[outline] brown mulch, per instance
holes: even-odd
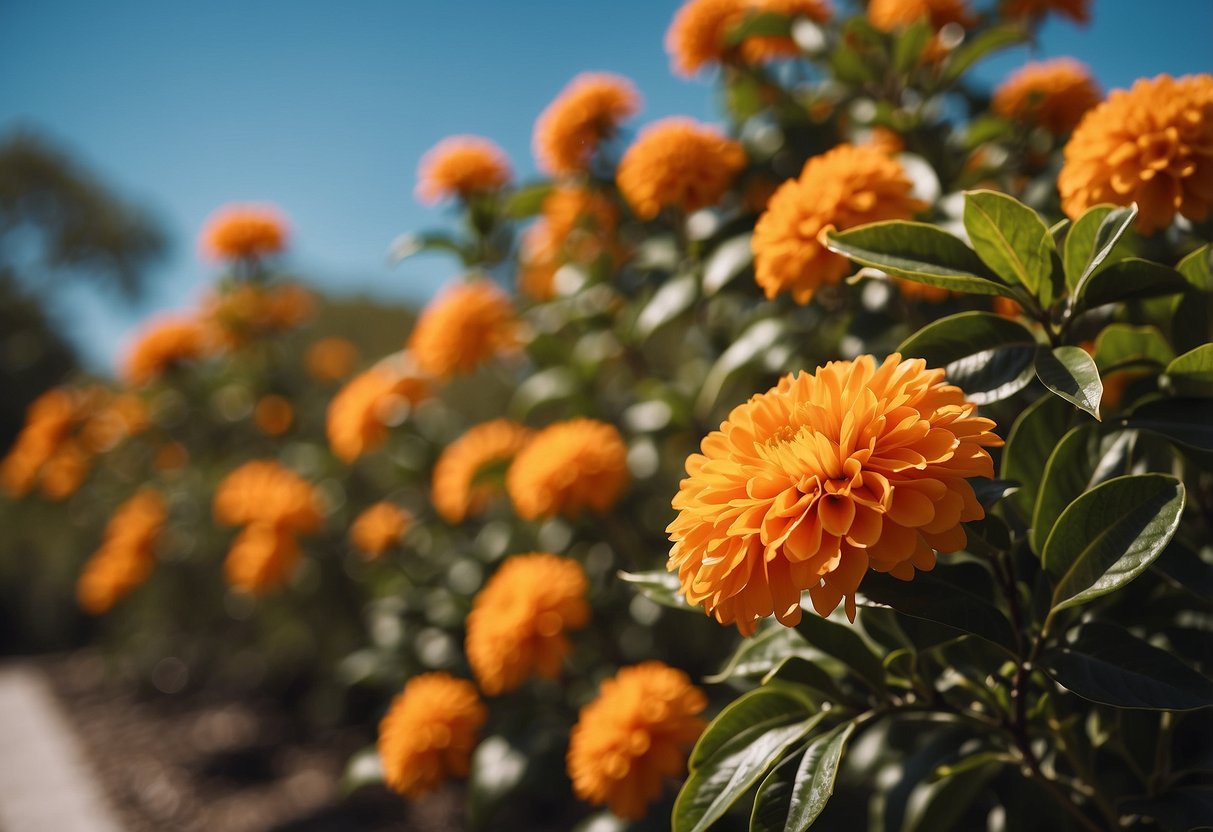
[[[268,703],[251,703],[204,692],[174,695],[141,693],[107,678],[104,662],[95,654],[86,651],[38,660],[75,729],[120,821],[132,832],[157,832],[168,829],[184,832],[422,832],[460,829],[462,796],[454,787],[411,805],[380,786],[364,787],[346,796],[340,780],[347,760],[366,740],[351,729],[333,730],[317,736],[300,737],[300,730]]]

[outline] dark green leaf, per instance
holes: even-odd
[[[925,326],[901,344],[897,350],[908,356],[923,358],[930,367],[943,367],[950,382],[960,387],[973,402],[984,404],[1013,395],[1030,382],[1037,343],[1032,333],[1016,321],[987,312],[967,311],[946,317]]]
[[[966,149],[972,150],[983,144],[1002,139],[1010,134],[1014,128],[1014,124],[1008,120],[993,115],[985,114],[977,117],[969,124],[964,139]]]
[[[1165,372],[1168,388],[1181,396],[1192,396],[1209,397],[1213,396],[1213,344],[1205,344],[1177,357],[1167,365]]]
[[[620,579],[632,585],[642,596],[662,606],[689,611],[698,609],[689,605],[682,594],[678,575],[664,570],[655,570],[647,572],[631,573],[621,570],[616,574]]]
[[[1213,786],[1201,785],[1176,787],[1154,798],[1134,798],[1120,803],[1118,807],[1122,812],[1141,815],[1153,819],[1168,832],[1196,832],[1200,830],[1213,829]]]
[[[805,611],[797,628],[810,646],[840,661],[875,690],[884,690],[884,669],[880,659],[857,632],[849,626],[825,619],[809,611]]]
[[[978,500],[984,508],[989,509],[1014,493],[1020,488],[1019,483],[1000,479],[974,478],[970,483]]]
[[[988,189],[965,192],[963,219],[972,245],[981,260],[1006,282],[1022,284],[1031,294],[1039,296],[1051,282],[1053,242],[1048,228],[1036,212],[1009,196]]]
[[[1080,604],[1113,591],[1136,577],[1159,555],[1175,532],[1184,506],[1184,486],[1175,478],[1159,474],[1143,474],[1112,479],[1081,495],[1062,512],[1043,546],[1042,565],[1054,581],[1053,608],[1062,609]]]
[[[1185,290],[1187,283],[1183,276],[1174,269],[1141,258],[1127,257],[1108,265],[1096,272],[1075,291],[1075,311],[1082,311],[1110,303],[1176,294]]]
[[[1213,244],[1205,244],[1183,258],[1176,268],[1186,279],[1192,289],[1202,293],[1213,292]]]
[[[793,655],[779,662],[762,680],[762,684],[781,683],[800,685],[808,688],[820,699],[834,703],[842,703],[846,698],[834,679],[819,664],[800,656]]]
[[[523,185],[513,190],[505,200],[503,210],[505,215],[513,219],[525,219],[538,215],[541,211],[545,200],[554,188],[553,183],[545,181]]]
[[[1136,206],[1120,207],[1109,205],[1098,205],[1089,209],[1076,221],[1067,238],[1064,249],[1064,261],[1067,286],[1073,291],[1080,286],[1105,264],[1120,258],[1115,255],[1115,248],[1138,214]]]
[[[711,760],[726,753],[731,742],[748,731],[756,735],[771,729],[806,719],[811,714],[809,708],[802,699],[777,686],[757,688],[743,695],[729,704],[713,719],[692,750],[688,765],[691,770],[695,770]]]
[[[1026,41],[1030,35],[1022,28],[1014,25],[990,27],[964,43],[954,51],[946,63],[941,79],[946,85],[954,82],[975,62],[992,53]]]
[[[1021,487],[1008,498],[1026,522],[1031,520],[1042,475],[1049,456],[1058,442],[1069,428],[1075,417],[1075,411],[1069,404],[1054,396],[1042,396],[1031,404],[1014,422],[1003,450],[1000,475],[1002,479],[1018,482]]]
[[[1057,395],[1100,420],[1099,408],[1103,392],[1103,385],[1093,358],[1079,347],[1061,346],[1051,349],[1041,347],[1037,352],[1035,362],[1036,375],[1044,385]]]
[[[1121,421],[1121,425],[1126,428],[1147,430],[1160,435],[1183,447],[1206,451],[1213,451],[1213,402],[1206,399],[1162,399],[1152,400],[1135,408],[1130,416]]]
[[[846,745],[855,729],[855,722],[848,721],[813,740],[804,754],[794,780],[785,832],[801,832],[811,827],[823,810],[832,794],[837,773]]]
[[[635,324],[635,336],[642,341],[650,336],[661,327],[673,320],[693,306],[699,295],[699,280],[695,274],[683,274],[674,276],[658,289],[640,311]]]
[[[1002,612],[989,601],[957,585],[945,581],[928,572],[919,572],[912,581],[902,581],[883,573],[871,571],[863,579],[859,591],[869,601],[886,605],[901,614],[943,625],[962,633],[974,635],[1013,654],[1016,648],[1016,638],[1010,623]]]
[[[846,256],[856,262],[902,278],[955,291],[974,294],[1003,295],[1018,300],[1023,299],[1015,290],[999,281],[976,254],[958,238],[932,225],[905,221],[890,221],[871,224],[839,233],[832,231],[826,234],[827,245],[832,251]]]
[[[902,828],[907,832],[951,832],[964,818],[966,813],[1004,763],[1002,759],[991,759],[987,756],[983,762],[954,767],[950,776],[937,782],[925,785],[922,792],[915,794],[909,803]],[[980,755],[974,755],[978,759],[982,759]]]
[[[994,763],[1015,765],[1019,762],[1017,757],[1005,751],[985,750],[974,753],[955,761],[942,764],[935,769],[928,782],[935,782],[981,767]]]
[[[801,752],[794,752],[786,757],[765,777],[759,786],[753,806],[749,828],[750,832],[784,832],[793,788]]]
[[[1041,481],[1033,515],[1030,539],[1034,551],[1040,553],[1049,534],[1063,510],[1083,493],[1095,484],[1101,461],[1099,427],[1088,423],[1074,428],[1061,439],[1047,461]]]
[[[787,657],[808,654],[807,646],[803,638],[797,631],[775,623],[766,624],[754,637],[743,639],[725,665],[717,674],[705,677],[703,681],[714,684],[736,677],[761,676],[768,673]]]
[[[703,285],[704,293],[709,296],[713,295],[744,272],[753,263],[753,254],[751,246],[751,235],[746,233],[725,241],[715,248],[707,260],[704,268]]]
[[[1191,668],[1168,651],[1160,649],[1114,625],[1095,622],[1084,626],[1076,644],[1046,651],[1039,662],[1058,684],[1075,694],[1091,701],[1120,708],[1181,711],[1213,706],[1213,682]]]
[[[1101,374],[1106,375],[1113,371],[1133,367],[1164,367],[1173,358],[1174,354],[1162,333],[1154,326],[1136,326],[1120,323],[1113,323],[1104,328],[1096,338],[1094,358]]]

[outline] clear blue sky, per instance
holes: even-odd
[[[132,323],[158,309],[188,305],[212,274],[196,257],[196,231],[213,208],[230,201],[267,201],[279,204],[293,220],[292,264],[327,290],[424,300],[456,267],[440,258],[420,258],[389,270],[383,254],[396,233],[442,224],[442,213],[417,205],[412,196],[417,159],[436,140],[453,133],[481,133],[501,143],[523,179],[534,173],[529,138],[533,119],[571,76],[586,69],[613,70],[634,79],[647,102],[639,122],[679,112],[707,120],[717,112],[710,80],[687,82],[672,77],[661,41],[678,0],[515,0],[310,2],[306,0],[167,2],[163,0],[0,0],[0,132],[22,125],[40,129],[75,154],[119,191],[157,211],[173,241],[172,254],[154,276],[154,288],[139,308],[121,307],[78,292],[62,293],[55,304],[69,334],[103,365],[112,361]],[[1124,86],[1143,75],[1213,71],[1213,0],[1094,0],[1094,22],[1086,28],[1053,21],[1043,32],[1041,56],[1072,55],[1090,64],[1105,88]],[[1022,51],[985,62],[978,74],[993,83],[1026,57]]]

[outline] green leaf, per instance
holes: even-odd
[[[1213,706],[1213,682],[1187,665],[1168,651],[1156,647],[1115,625],[1094,622],[1084,625],[1076,644],[1046,651],[1041,657],[1040,664],[1059,685],[1085,699],[1119,708],[1183,711]]]
[[[1118,804],[1119,810],[1125,813],[1141,815],[1153,819],[1167,832],[1191,832],[1213,828],[1213,786],[1201,785],[1190,785],[1171,789],[1156,797],[1133,798]]]
[[[762,684],[782,683],[798,685],[809,688],[820,699],[834,703],[844,702],[847,697],[841,690],[834,678],[817,663],[798,655],[792,655],[780,661],[762,680]]]
[[[894,35],[893,56],[893,66],[897,73],[903,76],[907,74],[917,66],[927,44],[933,35],[933,31],[928,21],[924,19],[914,22],[899,33]]]
[[[1021,301],[1022,297],[1012,288],[1001,283],[976,254],[958,238],[933,225],[904,221],[887,221],[870,224],[843,232],[829,231],[825,238],[829,249],[856,262],[908,280],[970,294],[1003,295]]]
[[[753,253],[751,245],[751,234],[747,233],[726,240],[715,248],[705,263],[703,279],[703,290],[706,296],[713,296],[723,287],[745,272],[753,262]]]
[[[789,332],[789,322],[778,318],[762,318],[751,325],[723,352],[709,371],[702,385],[695,404],[695,414],[704,419],[710,414],[724,385],[732,375],[744,367],[761,358]]]
[[[1037,351],[1035,363],[1036,375],[1045,386],[1057,395],[1100,420],[1099,408],[1103,392],[1103,386],[1098,369],[1092,357],[1079,347],[1061,346],[1051,350],[1042,347]]]
[[[1020,485],[1012,481],[996,479],[975,478],[969,482],[978,500],[984,508],[989,509],[1020,489]]]
[[[1042,553],[1042,564],[1054,583],[1052,607],[1057,610],[1075,606],[1113,591],[1136,577],[1161,553],[1177,528],[1184,504],[1185,495],[1182,483],[1172,477],[1160,474],[1142,474],[1112,479],[1081,495],[1062,512],[1046,541]]]
[[[1175,267],[1185,278],[1193,289],[1199,292],[1213,292],[1213,244],[1206,244],[1186,255]]]
[[[805,752],[794,779],[785,832],[801,832],[811,827],[824,809],[833,792],[838,769],[847,744],[856,727],[854,721],[848,721],[814,739]]]
[[[1187,287],[1187,282],[1181,274],[1172,268],[1136,257],[1127,257],[1108,265],[1093,274],[1075,290],[1075,311],[1080,312],[1110,303],[1176,294],[1184,291]]]
[[[1033,550],[1039,553],[1062,511],[1090,487],[1097,468],[1100,435],[1098,426],[1088,423],[1074,428],[1063,437],[1049,457],[1043,473],[1032,519],[1030,538]]]
[[[1121,421],[1121,426],[1125,428],[1146,430],[1160,435],[1182,447],[1204,451],[1213,451],[1213,402],[1206,399],[1155,399],[1136,407],[1131,415]]]
[[[748,15],[745,20],[728,30],[725,37],[725,46],[736,47],[749,37],[786,37],[790,35],[791,25],[791,17],[773,11]]]
[[[965,42],[952,53],[945,66],[941,79],[944,84],[950,84],[958,79],[972,64],[994,52],[1025,42],[1029,39],[1028,33],[1021,27],[1014,25],[1006,25],[989,28]]]
[[[554,187],[551,182],[544,181],[522,185],[514,189],[507,197],[504,202],[503,211],[505,215],[513,219],[524,219],[538,215],[542,211],[543,203]]]
[[[1115,371],[1133,367],[1165,367],[1175,356],[1162,333],[1155,326],[1137,326],[1120,323],[1113,323],[1104,328],[1096,338],[1094,359],[1102,375]]]
[[[1008,137],[1014,131],[1014,123],[1006,119],[988,114],[976,116],[969,124],[964,137],[964,145],[966,149],[972,150],[983,144]]]
[[[1087,210],[1075,223],[1067,237],[1064,249],[1064,264],[1067,285],[1073,292],[1105,264],[1121,259],[1114,254],[1117,246],[1137,216],[1137,206],[1121,207],[1103,204],[1095,206]]]
[[[1165,371],[1166,387],[1181,396],[1213,397],[1213,343],[1200,346],[1179,356],[1168,364]]]
[[[681,586],[678,575],[664,570],[654,570],[635,573],[623,571],[617,573],[618,578],[632,585],[642,596],[662,606],[689,611],[698,609],[688,604],[681,592]]]
[[[763,779],[756,794],[752,810],[749,827],[750,832],[784,832],[795,778],[802,752],[794,752],[786,757]]]
[[[705,682],[714,684],[738,677],[761,676],[768,673],[787,657],[808,654],[807,646],[803,638],[796,630],[774,623],[768,623],[753,637],[743,639],[725,665],[718,673],[704,678]]]
[[[942,367],[950,382],[960,387],[973,402],[983,404],[1009,397],[1027,385],[1033,376],[1032,363],[1036,353],[1037,341],[1031,332],[1016,321],[987,312],[969,311],[949,316],[928,324],[903,342],[897,350],[908,356],[923,358],[930,367]]]
[[[889,606],[897,613],[943,625],[964,634],[974,635],[1015,655],[1016,640],[1013,628],[1003,613],[989,601],[957,585],[944,580],[929,572],[918,572],[912,581],[902,581],[883,573],[871,571],[864,577],[859,589],[861,594],[870,601]]]
[[[1000,475],[1002,479],[1019,483],[1019,489],[1008,498],[1025,521],[1031,520],[1042,475],[1049,456],[1058,442],[1069,428],[1076,412],[1069,404],[1054,396],[1042,396],[1031,404],[1013,423],[1003,450]]]
[[[969,809],[1004,763],[1002,759],[974,755],[981,763],[959,764],[954,767],[950,776],[937,782],[925,784],[910,800],[902,827],[905,832],[948,832],[956,828]],[[989,756],[997,752],[985,752]]]
[[[804,704],[794,697],[773,688],[760,688],[731,703],[708,727],[691,754],[690,774],[678,795],[673,812],[673,829],[679,832],[703,832],[719,819],[777,763],[791,746],[810,733],[826,714],[809,714]]]
[[[809,646],[840,661],[877,692],[884,689],[884,669],[880,659],[857,632],[849,626],[825,619],[810,611],[806,610],[796,628],[804,637]]]
[[[694,273],[675,275],[662,285],[653,295],[643,307],[637,317],[635,327],[635,336],[640,340],[646,339],[664,325],[670,322],[691,308],[699,296],[699,279]]]
[[[1035,211],[1007,195],[986,189],[965,192],[963,219],[973,248],[984,263],[1007,282],[1022,284],[1032,295],[1039,296],[1051,285],[1053,241],[1048,228]],[[1042,299],[1047,307],[1048,300]]]
[[[932,773],[928,782],[935,782],[994,763],[1016,765],[1019,761],[1018,757],[1005,751],[985,750],[973,753],[956,761],[941,764]]]
[[[1189,288],[1174,301],[1170,326],[1171,341],[1175,348],[1182,351],[1193,348],[1209,340],[1213,327],[1213,245],[1206,244],[1183,258],[1176,268],[1188,282]]]

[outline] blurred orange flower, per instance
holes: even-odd
[[[716,130],[687,118],[673,117],[656,122],[645,128],[624,155],[617,171],[617,186],[638,217],[652,220],[664,206],[691,212],[713,205],[721,199],[737,174],[746,165],[746,156],[741,144],[723,136]]]
[[[390,360],[380,363],[350,379],[332,399],[327,410],[326,430],[330,448],[337,457],[348,463],[379,446],[387,439],[387,426],[399,423],[410,408],[430,395],[430,383],[410,370],[398,366],[402,362]]]
[[[386,501],[382,501],[374,504],[360,513],[350,528],[350,538],[359,552],[369,559],[377,559],[398,543],[401,537],[412,523],[412,517],[409,512],[393,503]]]
[[[960,389],[945,382],[943,370],[928,370],[922,360],[904,360],[894,353],[878,367],[871,356],[828,363],[812,374],[786,375],[777,386],[734,409],[718,431],[710,433],[686,463],[687,475],[672,503],[679,515],[667,530],[673,543],[667,568],[678,573],[685,597],[725,624],[735,623],[743,634],[753,634],[760,619],[772,615],[789,627],[801,620],[801,593],[808,589],[815,610],[825,617],[845,598],[847,615],[855,619],[855,593],[869,567],[904,580],[935,565],[935,551],[955,552],[967,544],[962,522],[983,518],[984,512],[966,478],[994,476],[988,448],[1002,444],[992,421],[979,417]]]
[[[548,174],[565,176],[580,173],[586,170],[600,143],[614,134],[620,123],[640,110],[640,98],[631,82],[621,76],[609,73],[582,73],[574,78],[539,116],[534,128],[533,147],[539,168]]]
[[[449,197],[457,197],[465,200],[475,195],[499,190],[509,183],[512,173],[508,159],[500,148],[488,139],[471,135],[460,135],[446,138],[429,150],[421,159],[418,171],[417,197],[423,202],[432,204]]]
[[[257,521],[249,524],[237,536],[233,542],[224,564],[225,577],[229,585],[241,591],[253,594],[264,593],[284,584],[295,570],[299,557],[299,545],[291,530],[270,523]]]
[[[515,350],[518,343],[518,321],[509,297],[491,280],[486,278],[452,282],[428,303],[417,320],[408,340],[407,348],[422,372],[443,379],[470,372],[498,355]]]
[[[275,207],[267,205],[234,205],[225,206],[214,213],[206,222],[201,237],[201,245],[204,252],[216,259],[248,259],[261,257],[279,252],[285,247],[288,232],[286,220]]]
[[[559,266],[566,262],[589,263],[605,252],[617,258],[622,254],[614,238],[618,217],[615,205],[603,194],[583,187],[566,185],[554,188],[544,200],[540,219],[525,231],[522,242],[521,268],[518,283],[520,292],[537,301],[548,301],[555,295],[554,276]]]
[[[121,373],[127,383],[134,386],[142,386],[158,378],[170,368],[185,362],[201,359],[213,353],[215,346],[213,334],[209,328],[193,316],[160,317],[143,328],[127,351]]]
[[[614,505],[628,481],[626,445],[615,426],[595,420],[583,418],[556,423],[538,432],[516,455],[506,474],[506,487],[517,514],[523,519],[532,520],[561,514],[574,515],[586,508],[601,512]]]
[[[216,490],[213,503],[214,516],[219,522],[229,525],[263,523],[292,532],[307,533],[316,531],[322,523],[319,496],[312,485],[297,474],[274,460],[255,460],[244,463],[232,471],[221,481]]]
[[[487,710],[479,697],[473,684],[441,672],[432,672],[413,677],[394,700],[379,727],[378,749],[388,786],[406,797],[417,798],[435,790],[446,777],[467,775],[478,731],[487,719]]]
[[[504,562],[475,598],[467,620],[466,654],[481,688],[486,694],[494,695],[515,689],[531,676],[552,679],[558,676],[563,658],[573,649],[566,632],[584,627],[589,621],[590,609],[586,597],[588,586],[584,571],[576,561],[546,553],[513,555]]]
[[[790,292],[797,303],[806,304],[819,286],[840,282],[850,268],[847,258],[829,252],[819,240],[821,232],[832,227],[841,230],[872,222],[908,218],[927,206],[912,196],[912,183],[900,164],[875,147],[844,144],[807,161],[799,178],[783,183],[768,202],[766,212],[758,219],[752,240],[756,279],[769,299],[783,292]]]
[[[779,14],[792,19],[803,18],[819,23],[827,22],[832,17],[832,8],[829,0],[752,0],[752,11],[756,14]],[[800,55],[800,48],[790,36],[775,35],[749,36],[741,44],[741,56],[747,64],[760,64],[784,58],[794,57]]]
[[[871,24],[882,31],[889,31],[908,26],[925,19],[936,30],[953,23],[967,27],[976,23],[965,0],[870,0],[866,14]]]
[[[259,430],[267,436],[280,436],[289,430],[294,420],[294,409],[289,400],[282,396],[273,394],[260,397],[254,408],[254,421]]]
[[[348,339],[339,337],[328,337],[317,340],[309,346],[305,354],[305,367],[310,376],[319,381],[335,381],[345,377],[352,371],[358,362],[359,354],[357,347]]]
[[[570,735],[567,765],[576,795],[596,805],[607,805],[616,816],[628,820],[640,820],[669,780],[685,774],[688,752],[708,724],[699,716],[707,706],[707,698],[683,672],[654,660],[620,670],[614,677],[603,682],[598,697],[580,710],[579,718]]]
[[[1042,16],[1050,12],[1055,12],[1068,17],[1078,23],[1088,23],[1090,19],[1090,0],[1005,0],[1002,9],[1004,16],[1011,19]]]
[[[896,156],[905,150],[904,140],[898,133],[886,127],[877,126],[870,129],[861,146],[869,147],[878,150],[888,156]]]
[[[506,419],[499,419],[474,426],[445,448],[440,455],[433,470],[432,501],[436,512],[450,523],[459,523],[469,516],[480,512],[499,489],[498,485],[484,477],[485,472],[497,466],[504,468],[530,439],[533,433],[525,426]]]
[[[1113,90],[1105,101],[1088,112],[1075,130],[1064,150],[1065,161],[1057,180],[1065,213],[1074,220],[1087,209],[1102,202],[1125,206],[1135,201],[1139,208],[1137,227],[1143,233],[1150,233],[1170,225],[1176,213],[1198,223],[1207,218],[1213,205],[1213,74],[1190,75],[1176,79],[1164,74],[1151,79],[1138,79],[1129,90]]]
[[[106,527],[102,544],[85,565],[77,583],[77,596],[80,607],[89,614],[98,615],[105,613],[118,601],[147,580],[155,565],[155,543],[168,515],[164,498],[155,490],[143,487],[115,510]]]
[[[1099,103],[1101,98],[1098,88],[1087,67],[1074,59],[1059,58],[1047,61],[1028,63],[1010,76],[995,90],[992,101],[992,108],[996,114],[1042,127],[1052,133],[1062,135],[1071,132],[1086,112]]]
[[[690,77],[704,66],[721,62],[728,51],[726,40],[730,30],[744,21],[748,10],[753,5],[749,0],[689,0],[678,9],[665,36],[665,48],[671,59],[674,71],[681,76]]]
[[[8,495],[15,498],[23,497],[34,487],[43,468],[70,435],[74,424],[76,409],[71,391],[66,388],[54,388],[42,394],[29,405],[26,412],[26,421],[11,449],[0,464],[0,483]]]

